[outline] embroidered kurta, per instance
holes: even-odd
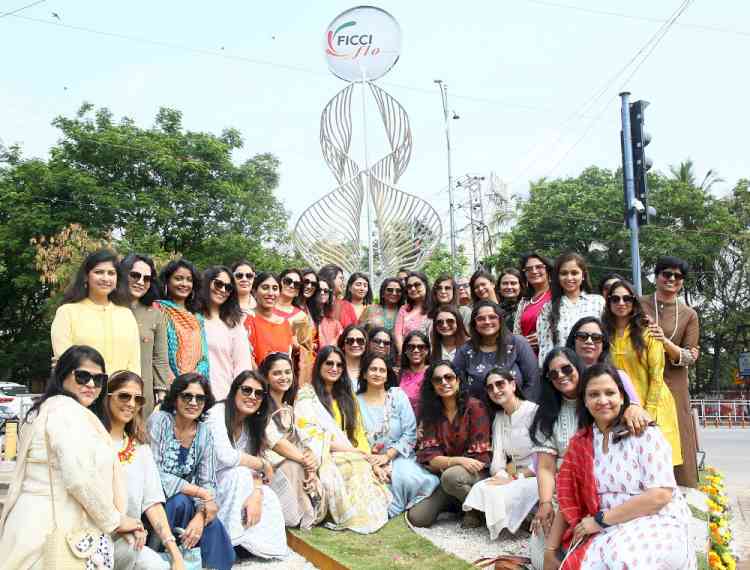
[[[154,390],[167,391],[173,377],[169,364],[166,325],[165,315],[158,309],[152,306],[147,307],[137,302],[130,306],[138,326],[140,341],[141,377],[144,383],[144,395],[146,402],[143,408],[144,417],[148,417],[154,409]]]
[[[389,509],[389,516],[394,517],[408,509],[431,494],[439,484],[439,479],[416,462],[415,450],[416,438],[416,420],[409,398],[401,388],[395,387],[389,389],[383,406],[367,404],[362,394],[358,396],[360,409],[368,439],[374,453],[382,454],[392,447],[399,453],[391,463],[391,481],[388,486],[393,496]]]
[[[512,330],[513,334],[520,334],[524,336],[528,336],[537,332],[537,322],[538,316],[542,309],[551,300],[551,290],[547,289],[540,298],[535,301],[525,298],[520,300],[515,312]]]
[[[217,401],[224,400],[235,377],[244,371],[252,369],[251,354],[250,346],[246,330],[241,323],[231,328],[220,319],[205,319],[205,326],[209,358],[210,382],[212,393]]]
[[[664,353],[662,343],[654,339],[647,329],[642,333],[645,346],[643,355],[639,356],[632,344],[628,327],[622,335],[618,334],[612,339],[610,353],[612,360],[616,367],[625,370],[634,386],[645,409],[657,423],[672,448],[673,465],[682,464],[682,457],[677,416],[674,399],[669,389],[664,382]]]
[[[555,456],[559,468],[570,440],[578,429],[578,422],[576,413],[577,401],[568,399],[563,397],[560,412],[557,419],[554,424],[551,437],[546,437],[540,432],[537,433],[537,440],[542,443],[533,447],[532,451],[536,453],[547,453]]]
[[[572,302],[567,296],[563,295],[560,300],[560,310],[557,328],[558,338],[555,344],[552,329],[549,322],[552,305],[552,301],[546,304],[540,312],[537,321],[537,331],[539,342],[539,365],[542,366],[546,355],[556,346],[564,346],[571,329],[576,322],[583,317],[590,316],[601,318],[605,303],[601,295],[582,292],[576,302]]]
[[[394,329],[394,336],[401,342],[409,332],[417,330],[426,333],[429,320],[428,315],[419,308],[409,310],[407,305],[403,305],[399,309],[396,319]]]
[[[57,309],[51,328],[52,347],[55,361],[69,348],[74,345],[87,345],[99,351],[104,359],[107,374],[120,370],[127,370],[141,375],[140,336],[137,321],[129,308],[116,305],[110,302],[106,305],[98,305],[88,298],[79,302],[64,304]]]
[[[209,372],[208,350],[203,317],[201,314],[194,314],[170,300],[163,299],[155,302],[154,306],[164,312],[167,329],[168,358],[170,367],[174,376],[178,376],[184,373],[197,372],[208,378]]]
[[[358,321],[359,324],[370,328],[381,326],[392,333],[394,331],[398,308],[393,309],[389,309],[377,304],[372,304],[367,306]]]

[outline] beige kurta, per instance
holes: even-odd
[[[164,313],[157,308],[144,306],[140,303],[135,303],[131,308],[137,322],[140,338],[140,349],[141,377],[144,383],[144,395],[146,402],[144,409],[144,417],[148,417],[154,409],[154,390],[158,389],[166,391],[171,383],[173,376],[169,365],[166,329],[166,319]]]
[[[683,464],[675,468],[675,478],[680,486],[696,487],[698,482],[697,464],[696,455],[697,451],[696,436],[690,404],[688,369],[692,362],[675,363],[665,353],[666,365],[664,371],[664,380],[672,393],[676,406],[683,460]],[[658,302],[658,321],[664,332],[665,337],[681,348],[699,347],[699,321],[697,312],[678,299],[679,309],[675,302]],[[656,321],[656,313],[653,294],[641,297],[640,301],[646,313]]]
[[[125,511],[125,495],[116,455],[112,452],[110,436],[94,414],[75,400],[66,396],[55,396],[44,403],[38,416],[30,423],[24,424],[20,438],[19,457],[0,525],[0,568],[10,570],[43,569],[41,558],[44,539],[54,528],[48,469],[48,456],[45,441],[46,432],[52,456],[51,466],[55,498],[55,509],[58,526],[64,529],[97,528],[103,533],[111,533],[120,525],[121,513]]]

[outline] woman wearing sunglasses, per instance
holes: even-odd
[[[232,273],[234,277],[237,288],[239,306],[244,316],[251,314],[257,304],[252,294],[252,288],[255,277],[255,271],[250,263],[245,260],[239,260],[231,266]]]
[[[338,348],[345,354],[346,375],[351,382],[351,392],[355,393],[360,372],[361,362],[367,348],[367,333],[363,327],[356,325],[349,325],[343,331],[338,340]]]
[[[303,286],[302,272],[296,269],[284,269],[278,278],[280,288],[278,300],[273,310],[274,315],[288,321],[292,328],[293,336],[293,354],[295,362],[299,362],[299,367],[307,371],[306,374],[309,379],[309,370],[314,359],[315,345],[315,327],[307,311],[307,306],[302,292]],[[258,358],[257,363],[262,362],[262,358]]]
[[[381,283],[379,295],[379,304],[369,304],[360,317],[358,322],[369,330],[373,327],[383,327],[392,333],[395,326],[395,322],[399,309],[403,303],[403,287],[400,280],[394,277],[388,277]]]
[[[159,472],[164,493],[167,500],[165,506],[170,529],[174,535],[177,528],[184,529],[179,536],[181,546],[188,549],[200,548],[202,564],[206,567],[229,570],[235,559],[232,542],[226,529],[218,517],[215,443],[211,431],[205,420],[215,402],[208,380],[200,374],[193,372],[177,376],[172,383],[159,411],[154,412],[148,420],[148,430],[152,453]]]
[[[516,310],[512,330],[514,334],[522,334],[528,341],[537,356],[540,348],[537,333],[537,318],[543,307],[551,300],[550,279],[553,268],[552,262],[537,252],[531,252],[521,256],[520,263],[520,270],[525,277],[526,288]]]
[[[246,330],[242,324],[243,314],[240,308],[235,282],[229,268],[222,266],[214,266],[205,270],[202,277],[202,285],[199,295],[199,304],[204,318],[209,360],[210,380],[213,394],[215,398],[222,400],[226,397],[233,379],[241,372],[252,368],[251,350]]]
[[[432,363],[438,360],[452,360],[455,356],[457,349],[465,344],[468,339],[462,316],[458,308],[453,305],[442,305],[437,308],[430,330],[431,359]],[[469,311],[469,319],[470,321],[471,311]]]
[[[400,307],[397,317],[394,330],[398,352],[401,353],[404,339],[408,333],[414,330],[426,331],[431,307],[431,301],[428,293],[430,288],[428,279],[424,273],[411,271],[405,280],[406,298],[406,303]]]
[[[664,371],[665,361],[663,344],[654,338],[648,327],[648,322],[632,285],[626,281],[617,281],[611,287],[603,317],[603,323],[612,340],[611,353],[613,364],[626,372],[633,383],[639,398],[650,417],[654,419],[672,448],[672,465],[682,465],[682,455],[675,402],[671,392],[664,382]]]
[[[414,450],[416,442],[416,418],[406,393],[397,386],[398,378],[385,357],[371,353],[365,357],[357,393],[357,397],[369,443],[372,450],[369,460],[380,480],[387,483],[393,497],[388,512],[391,518],[398,515],[432,494],[439,483],[439,479],[416,462]]]
[[[109,370],[129,370],[141,374],[140,337],[137,321],[128,306],[128,298],[123,282],[118,280],[118,260],[116,254],[109,250],[100,250],[88,255],[79,268],[71,284],[63,295],[63,304],[57,309],[51,328],[51,338],[53,353],[53,361],[73,345],[91,346],[102,354]]]
[[[310,312],[317,329],[317,339],[318,349],[331,345],[336,345],[343,330],[341,323],[334,315],[335,308],[334,293],[334,283],[329,279],[324,278],[321,276],[319,280],[316,303],[309,305],[311,310]]]
[[[171,565],[141,541],[130,543],[123,538],[115,541],[115,567],[119,570],[133,570],[141,568],[173,570],[184,570],[183,558],[175,537],[171,532],[164,506],[165,498],[159,473],[149,446],[145,428],[143,410],[146,403],[143,380],[133,372],[121,371],[114,374],[109,378],[107,400],[100,419],[110,432],[112,446],[117,455],[121,467],[125,474],[127,493],[127,514],[137,520],[145,517],[171,559]]]
[[[357,323],[357,317],[351,305],[343,302],[343,298],[345,291],[345,283],[343,269],[336,265],[331,264],[323,266],[319,271],[319,277],[331,282],[333,285],[332,296],[334,305],[331,317],[339,321],[343,329],[348,325]]]
[[[312,451],[319,466],[319,477],[322,484],[325,504],[336,529],[348,529],[363,534],[375,533],[388,522],[388,508],[392,497],[386,486],[377,479],[367,458],[371,451],[363,426],[358,404],[351,391],[351,383],[345,372],[345,357],[341,350],[334,346],[326,346],[321,349],[314,364],[311,384],[300,387],[294,406],[295,423],[305,447]]]
[[[141,376],[144,386],[143,390],[146,401],[142,409],[144,417],[148,417],[153,410],[155,402],[160,402],[166,392],[173,375],[169,366],[168,354],[166,318],[162,312],[152,305],[158,299],[159,291],[154,263],[151,258],[140,254],[130,254],[120,264],[121,273],[127,281],[130,298],[130,306],[138,325],[140,340]]]
[[[262,456],[267,444],[265,435],[269,414],[268,384],[260,374],[254,371],[247,370],[240,373],[231,384],[226,399],[216,404],[209,413],[207,424],[213,439],[216,459],[218,518],[224,526],[241,558],[250,555],[268,559],[273,558],[285,558],[288,553],[283,515],[279,498],[268,485],[273,475],[273,468]]]
[[[283,352],[291,355],[293,343],[293,332],[289,321],[275,314],[274,309],[277,303],[279,295],[279,285],[275,276],[270,273],[262,272],[256,276],[253,286],[253,291],[257,304],[254,314],[248,315],[244,322],[252,349],[252,354],[256,364],[263,361],[267,355],[273,352]]]
[[[468,391],[476,398],[483,398],[485,378],[490,369],[499,366],[513,371],[517,382],[530,401],[537,401],[539,388],[539,371],[536,358],[528,342],[523,336],[512,334],[503,324],[503,313],[498,304],[488,300],[483,300],[474,304],[470,329],[470,340],[457,350],[453,361],[460,374],[466,379]]]
[[[666,256],[658,259],[655,268],[655,293],[640,298],[644,312],[651,319],[649,328],[654,338],[663,342],[665,354],[664,380],[675,398],[683,459],[683,464],[675,469],[675,476],[679,485],[691,487],[697,487],[696,438],[690,401],[688,372],[690,367],[694,366],[699,356],[699,320],[696,311],[678,298],[690,269],[687,262],[677,257]]]
[[[421,388],[430,359],[430,344],[427,335],[420,331],[412,331],[405,336],[404,341],[398,385],[407,396],[415,414],[419,415],[419,401]]]
[[[529,430],[538,406],[526,400],[510,371],[502,368],[493,368],[486,377],[486,404],[493,420],[492,429],[492,459],[489,478],[473,486],[463,505],[465,512],[473,509],[484,512],[486,525],[489,530],[491,540],[495,540],[503,529],[507,528],[512,534],[516,533],[537,502],[538,492]]]
[[[465,327],[469,327],[471,312],[471,306],[458,305],[458,289],[455,279],[448,274],[441,274],[436,279],[432,287],[430,296],[432,309],[430,316],[430,320],[427,327],[426,332],[430,336],[437,308],[448,305],[456,307],[460,314]]]
[[[487,471],[491,457],[491,441],[490,422],[485,405],[462,388],[462,381],[456,368],[448,361],[439,361],[428,368],[421,390],[418,423],[417,460],[427,469],[440,477],[440,485],[431,496],[411,508],[407,514],[408,521],[416,527],[427,527],[433,524],[441,512],[447,511],[451,507],[460,508],[473,485],[487,477]],[[462,526],[466,528],[476,528],[482,525],[481,514],[472,510],[464,514]]]
[[[368,306],[372,304],[373,296],[369,279],[364,273],[356,272],[351,274],[348,280],[345,291],[343,305],[349,304],[355,315],[358,322]]]
[[[184,373],[197,372],[208,378],[209,372],[208,350],[205,331],[204,318],[199,309],[197,294],[200,289],[200,276],[193,264],[183,258],[168,263],[160,272],[159,279],[162,289],[161,299],[153,304],[164,313],[167,325],[168,359],[173,376],[178,376]]]
[[[400,369],[393,364],[397,362],[397,355],[395,347],[395,340],[393,334],[384,327],[378,326],[369,327],[368,338],[368,344],[367,353],[376,354],[388,360],[394,371],[398,374]]]
[[[73,345],[59,356],[44,394],[38,399],[27,414],[20,434],[18,457],[0,520],[0,548],[3,568],[53,568],[54,561],[44,560],[45,537],[56,528],[67,533],[89,528],[103,569],[113,569],[113,550],[110,534],[114,532],[127,537],[129,541],[144,541],[145,535],[140,520],[126,515],[127,499],[120,491],[123,487],[109,435],[97,416],[105,406],[107,377],[104,360],[100,353],[92,347]],[[92,480],[96,481],[96,493],[91,488]],[[54,510],[50,494],[55,494]]]

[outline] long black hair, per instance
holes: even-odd
[[[354,446],[358,412],[358,408],[352,390],[352,386],[346,370],[346,361],[345,356],[341,349],[333,345],[329,345],[320,349],[313,366],[312,379],[312,385],[319,399],[328,412],[334,417],[333,400],[337,403],[344,422],[345,431],[349,440]],[[331,354],[337,354],[341,359],[343,369],[340,378],[332,385],[332,391],[330,395],[326,392],[325,385],[320,372],[324,363]]]
[[[456,376],[459,386],[457,397],[457,415],[460,416],[464,413],[466,402],[468,398],[465,388],[464,380],[452,362],[448,360],[440,360],[431,364],[425,372],[419,395],[419,415],[418,422],[422,427],[433,426],[442,421],[445,417],[442,400],[435,390],[432,380],[435,370],[441,366],[448,366]]]
[[[425,365],[429,365],[431,358],[431,348],[430,341],[427,335],[420,330],[412,330],[404,336],[402,347],[401,360],[401,375],[410,370],[411,363],[407,355],[406,347],[411,339],[416,337],[423,341],[426,346],[426,352],[424,355],[424,361]]]
[[[630,404],[630,399],[625,389],[619,373],[612,364],[605,362],[594,364],[583,373],[578,385],[577,415],[579,427],[586,428],[594,424],[594,418],[586,406],[585,397],[585,393],[587,385],[593,378],[604,375],[610,376],[617,386],[623,401],[618,414],[612,425],[616,425],[622,422],[624,413]]]
[[[324,277],[321,272],[318,275],[318,288],[316,294],[316,299],[314,304],[308,303],[311,316],[316,324],[320,324],[320,323],[324,317],[332,317],[335,306],[335,282],[328,276]],[[324,283],[328,286],[329,292],[327,303],[321,303],[319,299],[320,289],[320,283]]]
[[[559,338],[558,326],[560,318],[560,308],[562,299],[564,292],[560,284],[559,273],[563,265],[571,261],[575,262],[582,273],[581,291],[588,293],[592,292],[588,267],[584,258],[580,255],[574,252],[567,252],[558,256],[553,267],[553,273],[551,277],[551,290],[550,311],[548,317],[549,324],[552,335],[553,345],[557,346],[564,340]]]
[[[384,279],[380,286],[379,293],[379,305],[386,309],[386,300],[385,302],[386,288],[392,283],[397,283],[401,291],[401,295],[397,303],[397,308],[404,304],[405,291],[405,287],[397,277],[389,277]]]
[[[562,407],[563,396],[554,386],[549,377],[549,370],[552,360],[560,356],[565,357],[576,370],[580,381],[583,371],[583,364],[573,349],[565,347],[554,347],[547,355],[544,360],[541,377],[541,393],[539,401],[539,405],[529,430],[531,440],[537,445],[541,445],[545,439],[552,437],[554,425],[558,418]],[[537,439],[538,434],[542,439]]]
[[[295,268],[287,268],[282,270],[277,277],[277,280],[279,284],[280,292],[282,288],[282,280],[286,277],[292,274],[298,275],[300,280],[300,285],[297,293],[295,297],[293,297],[291,302],[292,306],[303,309],[305,305],[303,296],[302,291],[303,287],[302,280],[302,272]]]
[[[265,431],[268,422],[270,397],[267,380],[257,372],[250,370],[245,370],[234,379],[230,387],[229,392],[225,401],[225,424],[230,442],[234,445],[233,427],[238,414],[236,406],[236,396],[241,385],[248,379],[252,379],[258,382],[264,391],[264,396],[257,411],[243,419],[243,429],[248,437],[248,443],[245,452],[251,455],[259,455],[266,447]]]
[[[430,293],[431,310],[429,316],[430,318],[434,319],[438,307],[443,304],[438,301],[437,296],[437,288],[442,282],[450,281],[452,290],[452,300],[448,304],[457,306],[458,302],[458,291],[455,279],[450,275],[446,273],[442,273],[434,281]]]
[[[443,312],[451,314],[456,321],[457,330],[455,334],[456,348],[459,348],[464,345],[468,338],[468,336],[463,318],[457,306],[452,305],[441,305],[434,310],[434,317],[430,335],[431,353],[431,361],[433,362],[442,359],[442,335],[438,332],[437,319],[438,315]]]
[[[429,315],[432,305],[430,294],[430,285],[428,277],[424,273],[415,271],[410,271],[405,281],[404,286],[405,302],[409,311],[413,310],[415,308],[408,295],[408,289],[407,285],[410,278],[418,278],[422,283],[425,291],[424,294],[424,299],[421,306],[422,311],[425,315]]]
[[[612,292],[617,288],[624,287],[633,298],[632,307],[632,312],[628,320],[629,338],[640,360],[643,360],[645,356],[645,350],[644,331],[648,325],[648,321],[640,303],[639,297],[636,293],[635,288],[627,281],[621,280],[613,283],[610,289],[610,294],[607,299],[603,313],[602,322],[610,338],[615,336],[616,332],[616,318],[611,310],[611,304]]]
[[[498,365],[502,365],[508,358],[508,355],[514,350],[513,335],[504,322],[504,312],[499,304],[489,300],[483,300],[474,304],[472,310],[469,328],[470,342],[474,351],[478,353],[481,349],[481,337],[476,326],[476,319],[481,308],[490,307],[499,319],[500,330],[496,342],[496,356],[495,361]]]
[[[143,414],[143,406],[136,409],[132,419],[124,426],[124,433],[136,440],[139,444],[144,444],[148,443],[148,437]],[[112,394],[125,385],[131,382],[136,383],[144,394],[144,383],[141,377],[133,372],[126,370],[120,370],[111,375],[107,384],[107,393]],[[102,407],[102,415],[98,416],[107,431],[111,431],[112,423],[112,417],[111,410],[112,400],[110,397],[107,402]]]
[[[82,365],[84,361],[89,361],[101,368],[102,372],[106,374],[105,362],[100,352],[90,346],[82,345],[73,345],[66,350],[57,360],[47,384],[45,391],[36,401],[26,415],[27,422],[32,413],[37,412],[45,401],[55,396],[62,395],[70,397],[78,401],[75,395],[64,388],[64,382],[67,377]],[[88,408],[100,418],[104,414],[105,400],[107,393],[107,386],[105,382],[102,387],[99,397]]]
[[[528,282],[525,271],[526,263],[531,259],[538,259],[545,266],[548,282],[550,280],[553,269],[553,264],[548,257],[535,251],[527,252],[520,256],[520,262],[519,266],[520,272],[524,275],[526,286],[525,290],[522,292],[522,296],[527,299],[531,299],[536,293],[532,286]]]
[[[176,401],[180,394],[191,384],[199,384],[203,390],[206,400],[202,413],[197,421],[204,421],[210,408],[215,404],[215,398],[212,392],[208,379],[204,376],[196,372],[188,372],[177,376],[173,381],[161,404],[160,410],[174,415],[176,412]]]
[[[200,308],[197,298],[201,285],[201,277],[195,266],[189,261],[181,257],[180,259],[171,261],[162,269],[159,275],[159,279],[162,289],[160,299],[170,300],[168,288],[170,278],[178,269],[182,268],[186,269],[191,273],[192,283],[192,290],[185,302],[186,309],[195,314]]]
[[[508,382],[514,382],[515,386],[514,391],[514,395],[520,400],[526,400],[526,398],[518,380],[511,370],[505,367],[495,366],[489,370],[485,378],[485,387],[490,376],[500,376]],[[485,389],[483,401],[489,412],[492,412],[490,417],[494,417],[494,413],[499,412],[505,413],[504,409],[498,404],[493,401],[486,389]]]
[[[134,264],[139,261],[144,263],[150,268],[151,274],[151,280],[147,289],[144,295],[137,300],[142,305],[149,307],[159,298],[159,282],[158,277],[153,260],[147,255],[136,253],[132,253],[127,256],[121,261],[119,266],[120,270],[118,280],[122,279],[123,284],[128,284],[129,274],[133,269]],[[129,288],[125,288],[129,291]]]
[[[593,323],[597,325],[603,335],[602,344],[602,351],[598,359],[598,362],[605,362],[609,361],[610,353],[610,336],[601,320],[597,317],[593,316],[586,316],[578,320],[572,327],[567,339],[565,346],[574,351],[576,347],[575,343],[576,339],[576,334],[584,325]]]
[[[373,300],[373,294],[371,285],[368,276],[361,272],[355,272],[350,275],[345,287],[344,299],[351,302],[353,298],[351,291],[351,287],[357,279],[364,279],[368,286],[367,293],[363,300],[363,305],[370,305]]]
[[[387,373],[386,381],[384,387],[386,391],[393,387],[397,387],[399,385],[399,381],[391,363],[388,358],[372,353],[367,353],[363,359],[358,380],[357,390],[357,394],[361,394],[367,391],[367,385],[366,374],[371,364],[376,360],[380,360],[384,363]]]
[[[261,375],[265,378],[269,385],[270,391],[270,385],[269,374],[274,364],[279,361],[284,361],[292,368],[292,384],[289,389],[285,392],[282,398],[282,402],[290,405],[294,404],[299,387],[297,379],[294,373],[294,366],[289,355],[282,352],[272,352],[267,355],[260,364],[258,370]],[[271,397],[271,401],[272,411],[276,411],[277,406]]]
[[[393,333],[384,327],[380,326],[374,326],[369,328],[368,333],[367,351],[370,352],[370,344],[378,334],[385,334],[389,337],[390,344],[387,358],[388,358],[392,365],[396,363],[397,355],[395,337]]]
[[[242,322],[243,314],[239,304],[239,299],[236,280],[234,275],[228,267],[224,266],[213,266],[208,268],[203,272],[201,288],[198,294],[198,300],[201,312],[208,317],[211,304],[210,296],[212,283],[221,273],[225,273],[228,277],[231,288],[229,295],[219,308],[219,315],[221,319],[228,327],[232,328]]]
[[[363,335],[365,344],[363,348],[366,353],[367,350],[368,334],[364,326],[354,323],[353,324],[347,325],[339,336],[337,341],[337,345],[340,350],[345,354],[345,346],[346,340],[351,332],[355,330],[359,332]]]
[[[604,275],[599,281],[597,286],[597,290],[600,295],[605,296],[605,287],[608,281],[613,280],[621,281],[626,279],[621,275],[613,272],[609,272]],[[607,293],[609,290],[607,288]]]
[[[77,271],[73,281],[65,291],[63,297],[63,303],[75,303],[83,300],[87,298],[89,293],[87,284],[88,274],[91,271],[99,264],[104,263],[112,263],[114,269],[117,274],[116,285],[108,296],[109,300],[116,305],[127,306],[128,302],[127,286],[120,277],[119,262],[117,254],[111,250],[107,249],[101,249],[87,255]]]

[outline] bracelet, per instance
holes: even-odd
[[[166,545],[170,543],[175,543],[176,545],[176,538],[173,536],[171,536],[167,538],[163,540],[162,539],[162,544],[166,546]]]
[[[539,501],[538,503],[539,505],[548,504],[552,505],[552,501],[550,500],[548,501]]]

